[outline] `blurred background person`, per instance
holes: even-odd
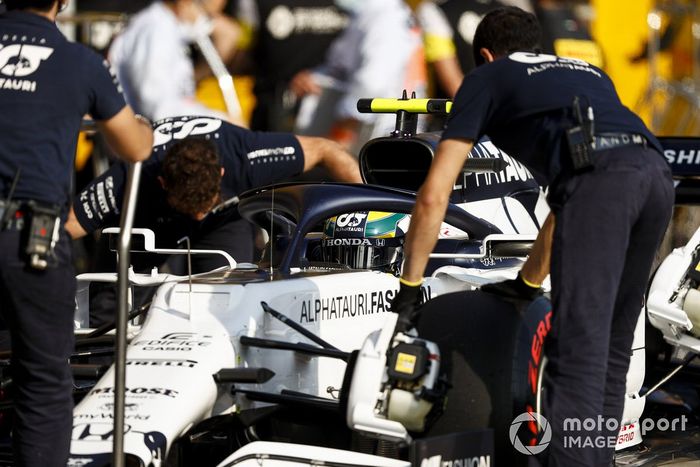
[[[387,135],[395,128],[395,116],[391,114],[361,114],[356,111],[357,99],[369,97],[400,97],[404,89],[418,97],[425,97],[427,80],[421,35],[409,6],[401,0],[341,0],[337,2],[352,14],[350,25],[331,45],[323,64],[316,68],[299,72],[291,81],[290,89],[298,99],[307,96],[302,104],[297,121],[297,133],[330,137],[355,153],[370,138]]]
[[[483,16],[489,11],[505,4],[495,0],[422,0],[414,3],[417,19],[422,31],[428,75],[428,92],[430,97],[453,99],[464,78],[475,66],[473,55],[472,41],[476,27]],[[426,121],[429,130],[434,131],[443,129],[447,116],[431,115]]]
[[[109,51],[109,59],[115,68],[128,102],[140,113],[153,120],[157,120],[174,115],[205,115],[214,116],[238,124],[244,124],[240,114],[227,113],[212,109],[197,101],[195,95],[197,80],[206,74],[205,68],[195,67],[192,59],[191,45],[197,41],[198,35],[209,35],[223,62],[229,62],[233,57],[240,32],[238,25],[231,19],[222,14],[226,0],[164,0],[155,2],[132,17],[125,29],[115,39]]]
[[[543,52],[560,56],[576,58],[583,60],[600,68],[604,68],[604,59],[602,49],[591,35],[587,19],[580,16],[577,6],[588,2],[567,0],[538,0],[534,11],[542,27],[542,42]]]
[[[444,12],[435,1],[426,0],[419,3],[416,9],[416,16],[422,30],[426,60],[429,74],[429,93],[431,97],[446,97],[453,98],[462,82],[465,72],[460,63],[457,53],[455,31]]]
[[[122,12],[130,14],[136,13],[143,8],[147,7],[153,0],[76,0],[77,6],[79,11],[101,11]]]
[[[347,26],[350,20],[348,12],[337,5],[335,0],[238,0],[230,9],[241,25],[245,35],[244,43],[249,43],[246,63],[251,71],[255,82],[253,90],[256,102],[250,122],[250,129],[266,131],[289,131],[293,129],[299,102],[289,90],[289,84],[294,75],[300,71],[320,65],[331,43]]]
[[[475,66],[472,43],[476,27],[487,12],[500,6],[504,6],[507,2],[494,0],[449,0],[436,2],[438,13],[442,13],[453,33],[453,40],[458,62],[463,75],[469,73]],[[454,78],[449,86],[442,89],[442,94],[452,97],[456,91],[454,84]],[[439,34],[439,30],[424,26],[427,34]],[[423,2],[428,4],[431,2]]]
[[[424,35],[426,60],[428,64],[432,81],[431,96],[453,98],[464,77],[475,67],[472,42],[476,26],[484,15],[489,11],[500,6],[513,5],[535,13],[542,24],[543,34],[543,52],[581,59],[599,67],[604,65],[602,50],[593,39],[589,30],[588,18],[582,18],[579,13],[588,2],[560,0],[539,0],[534,6],[528,2],[514,2],[506,0],[423,0],[417,7],[417,16]]]

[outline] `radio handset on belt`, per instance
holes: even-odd
[[[35,269],[42,270],[46,269],[48,265],[48,258],[54,255],[54,248],[59,239],[60,225],[60,207],[56,206],[43,206],[33,201],[29,201],[27,205],[28,206],[31,218],[27,241],[26,252],[30,259],[30,266]]]
[[[7,223],[11,214],[10,204],[14,195],[15,190],[21,173],[21,169],[17,168],[7,196],[4,200],[0,202],[0,231],[4,230]]]
[[[25,210],[29,217],[29,230],[23,238],[26,243],[25,253],[29,256],[29,264],[33,269],[44,270],[48,265],[48,257],[53,256],[55,246],[59,238],[60,226],[60,217],[61,211],[59,206],[45,205],[32,201],[28,201],[22,205],[13,202],[14,193],[22,170],[18,168],[13,179],[10,189],[6,198],[0,202],[0,230],[4,230],[11,221],[10,217],[20,210]]]
[[[573,115],[576,121],[574,126],[566,130],[566,136],[572,163],[575,172],[582,172],[594,168],[591,159],[591,153],[593,152],[595,143],[594,130],[594,118],[592,106],[587,106],[585,114],[581,112],[580,103],[580,98],[576,96],[573,102]]]

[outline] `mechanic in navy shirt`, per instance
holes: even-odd
[[[68,42],[54,24],[57,12],[66,5],[66,0],[6,0],[7,13],[0,15],[0,165],[0,210],[4,212],[0,228],[0,311],[11,335],[13,396],[15,414],[13,432],[14,464],[24,466],[66,466],[72,428],[73,388],[69,357],[73,351],[73,319],[76,282],[72,265],[71,242],[60,224],[67,218],[77,137],[83,115],[91,114],[115,152],[128,161],[144,160],[149,154],[153,138],[149,126],[141,124],[126,104],[109,69],[99,56],[84,46]],[[54,244],[51,252],[31,258],[27,252],[29,231],[32,220],[42,218],[42,211],[49,224],[44,230]]]
[[[165,119],[155,123],[153,154],[143,166],[134,226],[152,229],[156,234],[156,245],[162,248],[176,248],[179,240],[186,236],[190,238],[192,248],[225,250],[238,262],[251,262],[254,258],[254,231],[251,224],[239,216],[235,203],[223,209],[212,209],[246,190],[288,180],[317,166],[323,166],[337,181],[362,183],[356,159],[337,144],[324,138],[297,136],[288,133],[254,132],[212,117],[198,116],[183,116]],[[67,228],[74,239],[101,228],[117,225],[126,181],[126,165],[116,164],[94,180],[75,198]],[[192,259],[193,272],[204,272],[226,264],[221,255],[195,255]],[[113,321],[113,312],[91,299],[91,326]],[[133,255],[132,260],[136,269],[149,269],[165,261],[163,255]],[[112,265],[105,261],[97,267],[101,270],[114,270]]]
[[[546,345],[550,381],[544,415],[551,424],[553,436],[547,451],[550,466],[608,466],[612,459],[617,433],[613,423],[603,423],[602,431],[564,432],[563,421],[568,418],[598,420],[599,416],[620,422],[633,335],[655,251],[669,222],[673,201],[673,187],[670,172],[660,153],[659,144],[639,118],[621,104],[611,81],[601,70],[585,62],[536,53],[540,32],[535,16],[513,7],[504,7],[488,13],[477,28],[474,40],[475,59],[481,64],[463,81],[428,175],[418,195],[406,243],[401,288],[392,305],[404,327],[409,326],[420,294],[419,288],[428,256],[434,247],[455,177],[460,171],[475,140],[487,133],[494,143],[524,163],[549,188],[550,218],[541,231],[530,258],[515,281],[520,287],[536,289],[540,283],[529,274],[548,269],[550,247],[552,295],[554,317]],[[569,128],[582,126],[591,164],[575,164],[566,134]],[[603,448],[563,447],[563,436],[580,436],[595,438],[605,436],[610,442]],[[583,117],[579,118],[572,103],[577,96]],[[593,115],[593,129],[587,119],[589,105]],[[574,144],[582,138],[570,138]]]

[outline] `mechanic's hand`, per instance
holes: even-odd
[[[399,290],[391,302],[391,311],[399,315],[396,327],[397,332],[405,332],[415,327],[418,316],[418,309],[422,302],[422,298],[421,283],[411,283],[400,278],[400,286]]]
[[[484,285],[480,287],[480,290],[488,293],[492,293],[503,297],[516,299],[529,300],[529,301],[533,300],[543,293],[542,288],[538,286],[536,287],[529,284],[524,281],[519,272],[516,279],[508,280]]]

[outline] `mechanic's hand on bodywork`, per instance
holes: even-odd
[[[527,300],[533,300],[542,293],[541,284],[549,273],[551,257],[551,249],[553,234],[555,226],[555,216],[550,212],[540,230],[527,259],[516,279],[481,286],[480,290],[509,298]]]
[[[401,332],[405,332],[415,327],[418,317],[418,309],[422,303],[421,281],[413,284],[401,278],[399,290],[391,302],[391,311],[399,315],[396,327],[396,331]]]
[[[542,294],[542,289],[539,285],[528,283],[519,272],[517,278],[509,280],[484,285],[479,289],[482,291],[495,294],[507,298],[527,300],[533,300]]]

